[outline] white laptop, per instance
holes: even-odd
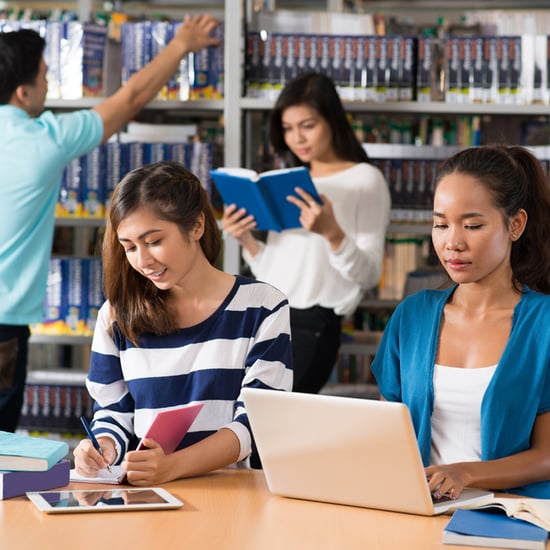
[[[274,495],[424,515],[433,515],[447,512],[466,504],[483,503],[491,500],[493,493],[478,489],[465,489],[459,499],[433,502],[428,486],[408,408],[404,404],[364,399],[247,388],[243,392],[244,401],[269,489]]]

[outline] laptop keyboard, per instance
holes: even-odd
[[[445,495],[443,495],[439,498],[436,498],[432,493],[432,502],[435,504],[452,500],[449,496]]]

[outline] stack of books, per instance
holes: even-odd
[[[70,461],[65,458],[69,450],[66,442],[8,432],[0,431],[0,500],[23,495],[28,491],[36,491],[47,490],[68,485],[70,478]]]

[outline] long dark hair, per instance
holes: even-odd
[[[330,126],[332,133],[332,145],[337,156],[341,159],[356,162],[369,162],[368,155],[357,138],[350,124],[334,84],[330,78],[322,74],[311,72],[299,76],[289,82],[281,92],[271,112],[270,125],[270,140],[276,153],[284,157],[289,165],[299,165],[303,164],[289,149],[285,142],[282,124],[282,116],[285,109],[298,105],[306,105],[316,110],[319,114]]]
[[[452,173],[466,174],[475,178],[489,189],[493,197],[495,206],[502,211],[506,222],[521,209],[526,210],[528,217],[526,227],[519,239],[512,243],[511,256],[510,260],[513,274],[513,285],[518,291],[523,284],[542,293],[550,294],[550,187],[541,163],[536,157],[523,147],[498,145],[472,148],[461,151],[444,162],[439,171],[436,184],[445,176]]]
[[[205,226],[200,245],[208,261],[214,266],[221,249],[221,237],[207,193],[198,179],[180,163],[171,161],[162,161],[135,169],[127,174],[116,187],[112,196],[102,252],[103,264],[103,283],[105,295],[111,304],[112,317],[123,336],[136,344],[143,333],[168,334],[177,329],[176,322],[168,308],[167,301],[169,291],[159,289],[148,279],[136,271],[129,263],[117,235],[118,226],[126,217],[142,207],[152,210],[158,218],[176,224],[184,236],[188,236],[201,214],[204,214]]]
[[[34,84],[38,75],[46,43],[44,39],[36,31],[29,29],[22,29],[17,31],[5,32],[0,32],[0,104],[7,104],[18,87],[22,85],[30,85]]]

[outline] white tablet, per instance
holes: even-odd
[[[183,506],[182,502],[163,488],[153,487],[155,488],[130,488],[50,491],[26,492],[27,497],[43,512],[50,513],[97,512],[144,510],[157,510],[174,509]]]

